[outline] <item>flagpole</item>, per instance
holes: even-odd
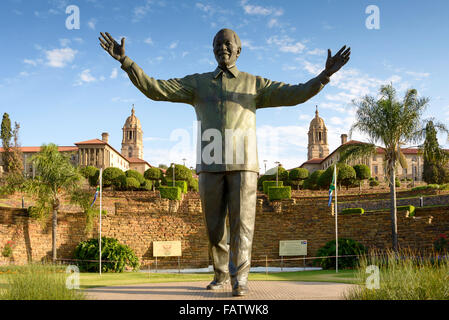
[[[335,190],[335,225],[336,243],[336,273],[338,273],[338,217],[337,198],[337,188],[338,190],[337,184],[337,180],[336,165],[335,163],[334,172]]]
[[[102,173],[103,169],[101,167],[100,170],[100,175],[99,173],[100,179],[100,205],[99,224],[99,272],[100,276],[102,272],[102,263],[101,259],[102,255],[101,236],[102,228]]]

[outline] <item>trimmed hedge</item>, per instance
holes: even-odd
[[[145,179],[143,175],[137,171],[136,170],[132,170],[130,169],[125,172],[126,177],[129,178],[133,178],[137,180],[140,186],[141,185],[145,182]]]
[[[272,186],[268,188],[268,197],[270,201],[277,200],[287,199],[291,199],[291,188],[290,186],[284,187],[278,187]]]
[[[414,216],[415,212],[415,207],[412,205],[406,205],[404,206],[399,206],[397,207],[397,211],[409,211],[409,216],[412,217]]]
[[[263,181],[263,192],[266,194],[268,194],[268,188],[271,187],[276,187],[276,181]],[[283,181],[278,181],[278,187],[283,187]]]
[[[179,188],[180,188],[182,193],[187,193],[188,189],[188,185],[186,181],[179,180],[175,180],[175,186]],[[171,187],[173,187],[173,180],[166,180],[166,186]]]
[[[173,200],[181,200],[181,189],[178,187],[173,187],[161,186],[159,189],[161,197],[162,198]]]
[[[142,185],[141,183],[141,190],[150,191],[151,191],[153,186],[153,182],[150,180],[145,179],[145,181]]]
[[[340,214],[364,214],[364,212],[365,212],[363,208],[345,208],[347,209],[343,209]]]
[[[138,180],[132,177],[127,177],[126,180],[126,184],[125,186],[126,190],[138,190],[140,188],[140,184]]]

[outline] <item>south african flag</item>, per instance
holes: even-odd
[[[332,181],[329,190],[329,199],[328,206],[331,206],[332,200],[333,191],[335,190],[336,178],[336,166],[334,166],[334,171]]]
[[[95,195],[94,196],[93,202],[92,203],[90,207],[92,207],[94,204],[97,198],[98,193],[99,195],[100,190],[100,186],[97,186]]]

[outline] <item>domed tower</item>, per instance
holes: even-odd
[[[318,106],[316,106],[316,113],[315,117],[311,122],[309,127],[308,138],[308,160],[315,158],[324,158],[329,155],[329,149],[327,137],[327,129],[322,118],[319,117]]]
[[[123,129],[123,135],[121,153],[124,157],[143,159],[143,133],[140,121],[135,115],[134,104],[132,109],[131,114],[126,120]]]

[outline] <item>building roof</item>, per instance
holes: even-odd
[[[36,153],[40,151],[41,147],[19,147],[19,150],[24,153]],[[58,151],[61,152],[69,152],[78,151],[78,147],[74,146],[58,146]],[[0,152],[4,152],[4,149],[0,147]]]
[[[104,141],[97,139],[93,139],[85,141],[75,143],[75,145],[90,145],[95,144],[102,145],[109,144]]]
[[[303,165],[306,164],[319,164],[326,158],[314,158],[312,159],[311,159],[303,163]]]
[[[134,163],[134,164],[138,163],[142,163],[146,164],[150,167],[152,167],[148,162],[142,159],[136,158],[126,158],[129,163]]]
[[[314,127],[325,128],[324,120],[320,117],[319,118],[318,105],[316,108],[315,116],[311,121],[309,127],[309,129],[312,129]]]

